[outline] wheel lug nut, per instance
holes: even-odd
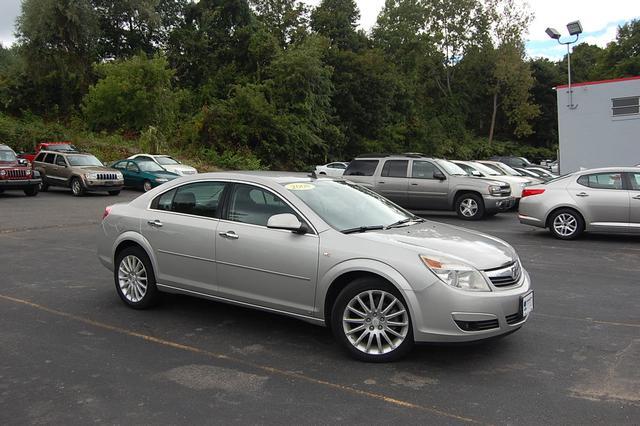
[[[374,327],[372,326],[369,327],[370,330],[374,330]]]
[[[370,318],[366,318],[366,322],[370,322],[372,320]]]
[[[380,325],[379,327],[378,325],[378,329],[381,330],[384,328]]]

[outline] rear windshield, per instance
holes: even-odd
[[[350,163],[344,174],[344,175],[349,176],[373,176],[379,162],[379,160],[354,160],[350,162]]]
[[[166,157],[157,157],[155,158],[158,164],[165,165],[173,165],[180,164],[179,162],[172,158],[168,156]]]
[[[0,150],[0,161],[9,162],[14,162],[16,161],[16,157],[14,152],[10,150]]]

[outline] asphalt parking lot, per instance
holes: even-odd
[[[547,232],[519,225],[514,213],[502,214],[483,222],[464,223],[451,214],[427,215],[430,219],[478,229],[508,241],[515,247],[533,280],[536,307],[531,319],[519,332],[499,340],[464,346],[417,346],[406,360],[390,364],[369,364],[353,361],[343,352],[327,330],[292,319],[208,301],[179,296],[166,297],[159,307],[144,312],[126,308],[116,295],[111,274],[99,264],[95,254],[95,236],[104,206],[133,199],[138,193],[124,190],[118,198],[99,194],[77,199],[64,190],[53,191],[29,199],[18,192],[0,195],[0,424],[87,424],[268,423],[439,424],[477,423],[490,424],[639,424],[640,413],[640,237],[588,235],[576,242],[556,241]]]

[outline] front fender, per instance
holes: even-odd
[[[358,259],[351,259],[337,264],[331,267],[323,276],[319,278],[316,294],[317,308],[317,315],[325,320],[328,325],[330,318],[324,318],[326,298],[329,289],[332,283],[339,277],[350,272],[366,272],[377,275],[391,283],[402,295],[406,302],[414,325],[421,322],[422,313],[414,308],[418,306],[418,300],[413,289],[405,277],[393,267],[383,262],[377,260],[360,258]]]

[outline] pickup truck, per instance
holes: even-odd
[[[37,196],[41,182],[39,173],[31,170],[27,161],[23,159],[18,159],[14,151],[8,145],[0,144],[0,194],[7,190],[22,190],[28,196]]]
[[[428,210],[446,210],[455,211],[462,220],[477,220],[513,208],[515,201],[511,194],[510,185],[497,179],[474,177],[470,176],[458,166],[448,161],[412,154],[404,155],[371,155],[359,156],[350,163],[343,176],[347,180],[358,183],[375,191],[399,205],[413,211]]]
[[[46,150],[50,151],[63,152],[78,152],[75,146],[68,142],[43,142],[37,144],[36,147],[35,153],[22,153],[18,155],[18,158],[25,159],[32,164],[37,155],[42,151]]]

